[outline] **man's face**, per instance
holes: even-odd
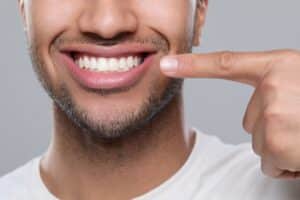
[[[25,0],[24,4],[20,4],[23,12],[31,51],[31,55],[35,69],[41,82],[56,104],[74,123],[89,132],[97,133],[101,137],[109,138],[118,137],[137,128],[148,122],[167,105],[181,90],[182,80],[169,78],[160,73],[159,62],[161,57],[165,55],[190,52],[193,43],[199,38],[198,30],[201,26],[204,14],[198,11],[196,0],[124,0],[120,1],[114,0]]]

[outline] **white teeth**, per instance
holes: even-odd
[[[127,69],[127,65],[128,67],[126,60],[126,58],[121,58],[119,61],[119,67],[120,71],[126,71]]]
[[[89,58],[86,56],[84,56],[83,61],[84,66],[83,67],[91,66],[90,65]]]
[[[133,57],[131,56],[127,58],[127,66],[134,66]]]
[[[91,58],[90,61],[91,67],[93,70],[97,70],[97,62],[96,58]]]
[[[128,71],[142,63],[142,58],[139,56],[133,56],[118,58],[104,58],[102,57],[98,58],[85,56],[81,56],[75,60],[75,62],[80,68],[89,70],[93,71],[110,72],[121,72]]]
[[[109,68],[108,64],[107,59],[103,58],[99,58],[97,64],[99,65],[97,67],[98,71],[107,71]]]
[[[117,59],[115,58],[110,58],[109,61],[109,66],[108,64],[110,71],[117,71],[119,67],[119,63]]]
[[[134,65],[137,66],[138,66],[138,57],[134,57]]]
[[[83,58],[80,58],[78,62],[80,64],[78,64],[80,68],[83,68],[84,66]]]

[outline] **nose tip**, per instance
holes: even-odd
[[[84,11],[79,20],[79,28],[81,32],[85,33],[89,33],[96,34],[106,39],[112,38],[119,35],[126,33],[132,33],[136,31],[138,23],[136,18],[133,12],[131,11],[130,6],[125,4],[118,1],[106,1],[104,6],[104,2],[93,5]]]

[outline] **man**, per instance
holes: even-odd
[[[208,4],[208,0],[165,0],[161,1],[145,0],[20,0],[19,3],[29,44],[34,68],[43,86],[53,100],[54,127],[52,140],[46,153],[0,179],[0,200],[48,200],[59,199],[63,200],[176,199],[204,199],[293,200],[300,199],[300,147],[300,87],[300,53],[293,50],[281,50],[269,52],[246,53],[221,52],[206,54],[191,54],[191,47],[199,45]],[[235,146],[224,144],[215,137],[202,133],[195,128],[186,127],[183,112],[182,84],[185,77],[223,78],[252,85],[256,88],[248,107],[244,120],[244,127],[252,136],[253,149],[257,155],[252,152],[251,145],[243,144]]]

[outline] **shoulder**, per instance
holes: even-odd
[[[242,167],[249,166],[255,167],[253,166],[258,166],[260,162],[260,158],[252,151],[251,143],[242,143],[237,145],[225,143],[218,137],[213,135],[209,135],[198,130],[194,128],[197,134],[196,145],[196,150],[200,160],[203,162],[205,159],[206,167],[207,169],[216,167],[221,170],[221,169],[225,170],[234,167]]]
[[[37,158],[28,162],[24,165],[5,175],[1,177],[0,178],[0,199],[11,200],[30,199],[28,195],[30,194],[29,190],[34,176],[34,165],[36,161],[37,163]]]
[[[203,142],[203,150],[205,154],[200,154],[206,157],[202,161],[201,165],[205,165],[202,176],[199,176],[203,181],[211,184],[214,189],[226,199],[239,199],[235,197],[239,197],[241,199],[250,200],[254,199],[277,200],[285,199],[290,200],[298,200],[300,195],[300,180],[286,180],[276,179],[268,177],[262,173],[260,157],[253,152],[251,143],[244,143],[236,145],[224,143],[222,140],[215,136],[208,135],[200,132],[200,138],[202,138],[208,142]]]

